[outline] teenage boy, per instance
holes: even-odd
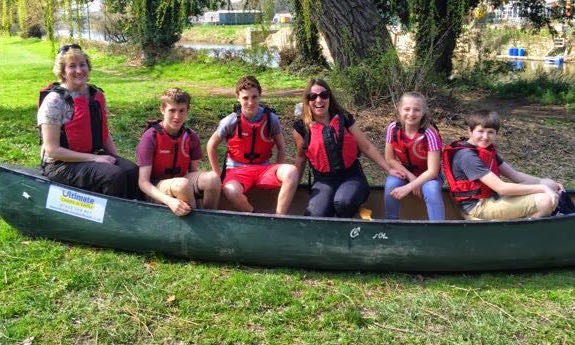
[[[497,153],[494,145],[500,125],[498,114],[493,111],[482,110],[471,114],[465,120],[468,130],[469,139],[455,142],[445,147],[443,153],[443,160],[444,170],[452,195],[466,214],[472,218],[495,220],[503,220],[521,218],[537,218],[550,215],[557,206],[559,193],[564,190],[562,185],[548,178],[539,178],[516,170],[502,159]],[[499,176],[503,176],[513,182],[503,181]]]
[[[139,168],[139,188],[152,200],[165,204],[178,216],[186,215],[196,208],[196,199],[202,199],[204,208],[214,209],[218,206],[221,187],[219,176],[213,172],[198,172],[198,163],[202,156],[200,140],[194,131],[185,127],[191,98],[187,92],[177,88],[170,88],[160,98],[160,111],[163,116],[161,120],[151,122],[141,138],[136,150],[137,160]]]
[[[220,121],[218,128],[211,137],[207,145],[208,157],[213,171],[220,175],[225,174],[222,184],[224,194],[237,210],[245,212],[253,212],[253,208],[245,194],[252,188],[261,189],[280,189],[276,209],[276,214],[286,214],[297,187],[298,181],[297,171],[294,165],[282,164],[285,159],[285,143],[278,118],[274,112],[268,108],[260,105],[261,87],[257,79],[251,75],[242,78],[237,82],[235,91],[240,107]],[[225,166],[225,171],[221,171],[218,160],[217,147],[223,140],[227,140],[227,154]],[[269,164],[275,145],[277,149],[277,164]]]

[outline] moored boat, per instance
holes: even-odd
[[[472,271],[526,269],[569,266],[575,265],[575,215],[508,221],[465,221],[445,194],[448,220],[439,222],[425,221],[425,206],[415,198],[408,199],[402,206],[402,220],[395,221],[379,219],[383,208],[383,190],[374,188],[365,207],[373,211],[372,220],[355,218],[346,219],[301,217],[307,201],[307,190],[300,187],[287,217],[269,214],[275,206],[275,193],[262,192],[251,195],[258,213],[249,214],[225,210],[196,210],[186,217],[176,217],[166,206],[101,195],[50,182],[36,170],[1,164],[0,169],[0,216],[14,228],[29,236],[137,252],[152,252],[198,260],[239,263],[248,265],[294,267],[337,270],[426,272],[433,271]]]

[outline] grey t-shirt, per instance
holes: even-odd
[[[221,120],[216,131],[218,135],[221,139],[227,140],[233,136],[236,130],[236,126],[238,118],[238,115],[235,111]],[[270,125],[270,135],[272,138],[281,132],[281,128],[279,120],[275,113],[271,113],[269,117]],[[226,168],[232,168],[247,165],[242,163],[235,161],[228,157],[227,156]],[[264,115],[264,111],[263,107],[259,107],[258,113],[253,117],[249,121],[253,123],[261,120]],[[269,164],[267,162],[263,164]]]
[[[451,167],[455,180],[477,180],[488,174],[490,170],[484,162],[479,157],[476,151],[469,149],[462,149],[457,151],[453,157]],[[460,205],[463,209],[467,213],[476,206],[479,200],[469,200],[467,201],[460,202]],[[498,154],[496,157],[498,166],[500,166],[504,162]]]

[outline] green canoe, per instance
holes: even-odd
[[[31,236],[139,252],[153,252],[198,260],[228,262],[262,266],[300,267],[316,269],[368,271],[469,271],[529,269],[575,265],[575,215],[553,217],[535,220],[495,221],[464,221],[446,196],[448,220],[440,222],[425,221],[425,208],[422,202],[412,198],[403,205],[402,217],[410,220],[392,221],[379,219],[382,207],[382,190],[374,188],[365,206],[373,211],[373,220],[300,217],[307,200],[307,191],[303,188],[298,191],[289,216],[275,216],[268,213],[275,205],[275,193],[251,194],[258,213],[251,214],[222,210],[197,210],[185,217],[176,217],[167,207],[144,202],[126,200],[89,192],[50,182],[34,170],[0,164],[0,215],[10,225],[24,234]]]

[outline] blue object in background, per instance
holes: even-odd
[[[517,55],[518,56],[525,56],[526,54],[526,52],[524,48],[518,48]]]
[[[509,56],[517,56],[518,54],[518,48],[514,47],[510,47],[512,48],[509,48],[508,53]]]

